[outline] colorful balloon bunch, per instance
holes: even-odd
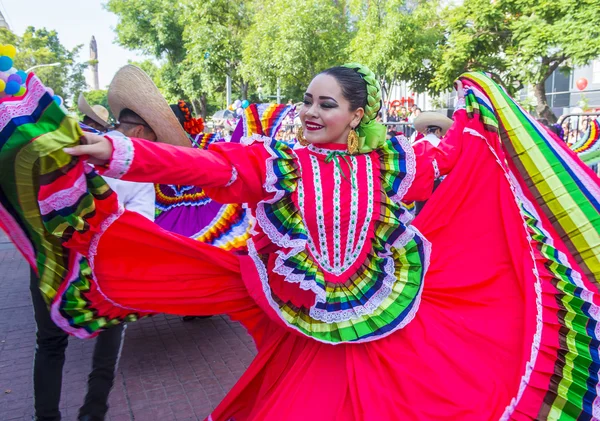
[[[229,105],[228,109],[231,111],[235,111],[237,117],[241,117],[243,114],[243,110],[247,108],[250,104],[248,100],[244,100],[242,101],[238,99],[233,103]]]
[[[12,45],[0,45],[0,98],[11,97],[20,97],[26,94],[26,84],[28,75],[25,71],[19,70],[13,67],[14,60],[16,56],[17,52],[16,48]],[[62,106],[63,100],[60,96],[54,94],[53,90],[48,87],[48,91],[53,97],[55,102]]]

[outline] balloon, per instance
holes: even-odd
[[[17,71],[17,73],[16,74],[20,76],[23,84],[26,82],[27,78],[27,73],[26,73],[23,71]]]
[[[243,107],[244,109],[248,107],[250,104],[248,100],[244,100],[241,105],[242,105],[242,109]]]
[[[236,113],[237,116],[240,117],[242,116],[244,111],[243,112],[243,108],[237,108]]]
[[[51,95],[50,96],[54,97],[55,93],[54,95],[54,90],[51,88],[47,88],[47,92]]]
[[[0,80],[4,81],[5,82],[7,81],[9,76],[11,76],[8,73],[4,72],[0,72]]]
[[[0,59],[0,71],[4,72],[9,71],[12,67],[13,65],[13,61],[10,57],[6,56],[1,56]]]
[[[25,95],[26,91],[26,88],[23,86],[21,86],[18,93],[17,92],[17,96],[21,96]]]
[[[5,81],[0,79],[0,92],[4,92],[6,86],[6,82]]]
[[[62,105],[63,101],[63,99],[58,95],[54,95],[53,100],[54,98],[54,100],[58,105]]]
[[[4,90],[7,95],[14,95],[18,93],[20,89],[20,83],[19,83],[15,81],[8,81]]]
[[[240,108],[242,104],[242,103],[239,99],[234,101],[233,106],[235,109]]]
[[[7,82],[11,82],[12,81],[17,82],[20,86],[23,82],[21,78],[17,73],[10,75],[7,80]]]
[[[577,88],[581,91],[585,90],[588,85],[588,81],[587,79],[582,77],[577,80],[576,83]]]
[[[4,52],[4,56],[8,56],[9,58],[14,59],[16,55],[17,50],[16,49],[13,45],[6,45],[5,44],[3,54]]]

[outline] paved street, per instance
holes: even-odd
[[[253,358],[255,351],[252,341],[241,325],[222,317],[182,322],[179,317],[158,316],[129,325],[114,387],[111,396],[108,421],[203,420],[230,389]],[[32,362],[34,350],[35,327],[28,286],[29,267],[0,230],[0,420],[31,420],[33,412],[32,383]],[[86,341],[70,338],[64,373],[61,407],[64,420],[76,420],[78,408],[83,402],[93,347],[93,340]]]

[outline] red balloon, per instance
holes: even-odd
[[[587,79],[582,77],[577,80],[576,83],[577,88],[581,91],[585,90],[588,85],[588,81]]]

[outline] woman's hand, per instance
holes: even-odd
[[[461,109],[466,107],[466,103],[465,99],[464,88],[461,80],[457,79],[454,84],[457,94],[455,105],[454,109]]]
[[[64,148],[65,152],[73,156],[79,156],[83,157],[90,163],[96,165],[107,165],[109,162],[113,152],[112,143],[102,136],[85,132],[81,140],[81,145],[70,148]]]
[[[460,99],[464,99],[464,90],[462,82],[458,79],[457,79],[454,84],[455,88],[457,92],[457,97]]]

